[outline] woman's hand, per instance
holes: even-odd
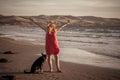
[[[30,20],[33,22],[39,22],[34,18],[30,17]]]
[[[68,24],[66,25],[70,24],[70,20],[67,20],[66,24]]]
[[[68,21],[62,26],[58,29],[56,30],[59,31],[63,28],[69,24],[70,24],[70,20],[66,20]]]
[[[39,24],[39,22],[34,18],[30,17],[29,19],[38,26],[41,27],[46,33],[46,28]]]
[[[67,20],[67,23],[70,23],[70,20]]]

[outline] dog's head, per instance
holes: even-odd
[[[46,56],[48,55],[41,53],[43,58],[44,58],[44,60],[48,57]]]

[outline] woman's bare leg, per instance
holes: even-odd
[[[58,73],[59,72],[61,72],[59,59],[59,54],[55,55],[55,61]]]
[[[53,72],[53,68],[52,61],[52,55],[48,55],[48,63],[50,68],[50,72]]]

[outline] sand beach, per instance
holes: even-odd
[[[61,62],[62,73],[57,73],[56,70],[55,68],[54,71],[55,72],[51,73],[49,72],[49,68],[47,62],[45,63],[44,68],[44,72],[39,74],[24,74],[24,72],[23,72],[25,69],[29,71],[30,67],[36,58],[40,56],[36,55],[37,54],[43,52],[44,48],[44,46],[42,45],[37,45],[24,41],[21,40],[17,41],[13,39],[6,38],[0,37],[0,58],[4,58],[8,60],[8,62],[4,63],[0,63],[0,80],[9,80],[1,76],[12,75],[16,77],[16,80],[68,80],[66,79],[73,80],[120,80],[120,69],[117,69],[105,68],[93,66],[82,64],[78,64],[74,63],[66,62],[61,61],[60,64]],[[11,51],[15,53],[13,54],[4,54],[2,53],[6,51]],[[55,67],[55,65],[54,64],[54,69]]]

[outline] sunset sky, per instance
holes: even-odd
[[[20,15],[24,16],[41,15],[65,15],[82,16],[97,16],[101,17],[116,18],[120,18],[120,0],[0,0],[0,14],[5,15]]]

